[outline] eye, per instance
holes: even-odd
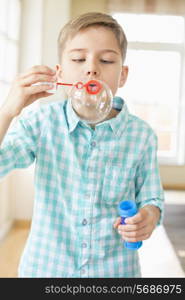
[[[82,58],[80,59],[72,59],[73,62],[84,62],[86,60]]]
[[[102,59],[100,61],[105,64],[113,64],[115,62],[111,60],[106,60]]]

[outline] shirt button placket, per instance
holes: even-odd
[[[82,225],[86,226],[84,225],[87,225],[87,220],[85,219],[83,219],[82,224]]]
[[[87,248],[87,243],[83,242],[82,244],[82,248]]]
[[[96,147],[96,142],[94,141],[91,142],[91,147],[94,148]]]
[[[82,248],[82,255],[83,259],[82,262],[83,266],[81,270],[81,277],[87,277],[88,260],[86,256],[87,254],[87,246],[88,246],[86,242],[82,242],[81,246]]]
[[[88,244],[87,239],[86,241],[85,239],[81,241],[81,246],[82,256],[80,276],[85,278],[88,276]],[[85,236],[85,235],[87,236],[89,235],[87,231],[88,229],[89,228],[85,226],[88,224],[88,220],[87,218],[83,218],[81,222],[81,223],[83,227],[84,234],[82,235]]]

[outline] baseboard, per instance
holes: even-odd
[[[30,228],[31,224],[31,220],[21,219],[18,219],[14,220],[13,226],[17,228]]]
[[[185,191],[185,186],[183,183],[182,185],[176,184],[163,184],[163,188],[166,190],[176,190],[179,191],[177,190]]]

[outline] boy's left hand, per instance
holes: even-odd
[[[131,217],[126,218],[125,221],[126,225],[121,225],[121,217],[117,218],[113,226],[116,229],[118,229],[118,233],[121,235],[122,239],[128,242],[135,242],[144,240],[148,239],[151,235],[154,229],[155,228],[160,216],[160,211],[158,207],[151,205],[146,205],[138,211],[138,213]]]

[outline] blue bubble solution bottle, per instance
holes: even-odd
[[[121,224],[125,224],[125,219],[134,215],[137,213],[137,209],[136,204],[134,201],[129,200],[127,201],[123,201],[119,203],[118,208],[119,215],[121,216]],[[142,241],[134,242],[130,242],[124,241],[124,246],[129,249],[134,250],[135,250],[139,249],[142,245]]]

